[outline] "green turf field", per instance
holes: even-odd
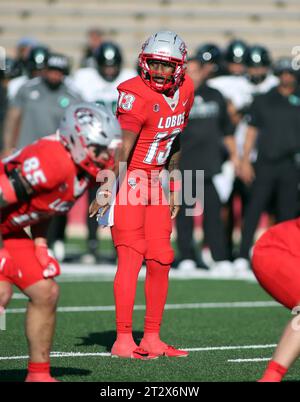
[[[107,355],[114,340],[114,313],[112,308],[108,307],[106,312],[102,306],[113,306],[112,281],[104,282],[94,281],[61,283],[61,294],[60,307],[81,307],[84,311],[62,311],[58,313],[57,329],[53,351],[61,353],[52,358],[53,374],[61,381],[197,381],[256,381],[266,365],[266,361],[231,361],[239,359],[255,359],[270,358],[273,348],[268,346],[276,343],[281,332],[290,315],[289,311],[277,306],[258,307],[256,303],[245,308],[243,304],[234,305],[221,303],[272,301],[254,282],[207,280],[171,280],[168,301],[169,308],[165,311],[162,337],[165,341],[185,349],[193,349],[187,359],[173,359],[162,358],[152,361],[136,361],[121,359],[113,359]],[[0,331],[0,381],[22,381],[25,375],[26,359],[20,358],[27,355],[26,344],[23,333],[24,314],[17,310],[10,311],[7,315],[7,331]],[[142,337],[144,310],[143,283],[139,282],[136,304],[140,306],[134,317],[136,341]],[[286,377],[287,380],[297,381],[300,376],[300,363],[297,363]],[[20,309],[26,305],[26,300],[16,299],[9,305],[10,309]],[[62,353],[72,352],[81,356],[66,356]],[[86,311],[88,307],[96,307],[101,311]],[[176,310],[174,304],[179,304]]]

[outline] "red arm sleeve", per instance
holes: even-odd
[[[116,114],[122,129],[130,131],[138,135],[140,132],[144,123],[145,118],[143,113],[145,102],[141,96],[130,88],[128,89],[121,85],[118,87],[119,95],[118,106]]]

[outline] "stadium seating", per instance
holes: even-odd
[[[234,37],[241,37],[252,43],[262,42],[269,46],[274,55],[289,55],[293,46],[300,45],[299,37],[300,31],[300,2],[296,0],[253,0],[249,2],[237,0],[154,0],[147,2],[136,0],[113,0],[109,1],[101,0],[30,0],[25,2],[21,0],[0,0],[0,45],[6,47],[10,53],[16,42],[21,36],[28,35],[33,36],[48,44],[57,50],[65,52],[78,61],[85,41],[85,34],[88,28],[96,26],[105,30],[109,37],[119,42],[126,50],[126,63],[131,66],[135,63],[135,58],[139,49],[140,44],[149,33],[162,28],[168,28],[178,31],[185,39],[192,52],[199,43],[206,41],[214,41],[222,45]]]

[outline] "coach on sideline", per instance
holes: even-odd
[[[276,204],[275,212],[277,223],[295,218],[297,213],[297,202],[300,147],[300,90],[297,83],[297,72],[294,68],[291,59],[282,58],[275,64],[275,72],[280,80],[279,85],[265,94],[257,96],[252,105],[249,115],[249,126],[244,147],[244,156],[241,165],[241,177],[247,185],[251,185],[250,190],[251,192],[249,202],[246,209],[241,241],[240,258],[244,258],[246,267],[255,232],[262,212],[267,208],[271,198],[275,196]],[[249,158],[251,151],[256,144],[258,154],[256,162],[252,165]]]
[[[43,77],[34,78],[26,82],[19,90],[16,95],[10,102],[4,130],[5,152],[8,155],[12,150],[21,148],[44,136],[48,135],[56,131],[67,107],[77,102],[82,101],[80,95],[71,89],[65,82],[65,77],[68,75],[70,67],[68,58],[62,54],[52,53],[49,56]]]

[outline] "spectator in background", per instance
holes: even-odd
[[[23,60],[21,66],[22,70],[22,74],[11,80],[8,87],[8,97],[11,101],[16,95],[21,86],[25,84],[28,80],[38,76],[42,76],[44,72],[46,67],[49,54],[49,49],[44,46],[37,46],[31,48],[27,56],[26,60]]]
[[[4,70],[0,70],[0,150],[2,153],[3,147],[3,127],[8,103],[7,100],[7,90],[5,82],[5,72]]]
[[[3,133],[4,123],[8,105],[7,88],[10,81],[20,75],[20,70],[18,65],[15,60],[9,57],[5,57],[5,69],[0,71],[0,152],[3,153]]]
[[[95,52],[99,47],[103,41],[104,34],[103,30],[96,28],[91,28],[87,33],[87,43],[85,48],[84,49],[83,56],[80,65],[82,68],[87,67],[96,67],[94,55]]]
[[[31,49],[35,47],[40,46],[39,45],[38,41],[34,38],[30,37],[23,37],[17,42],[16,49],[16,63],[21,72],[20,76],[21,75],[26,74],[27,68],[26,66],[28,57]]]
[[[184,133],[184,139],[181,143],[181,156],[180,167],[182,171],[187,170],[193,170],[193,186],[195,190],[195,170],[204,170],[204,215],[203,220],[204,238],[210,248],[215,264],[215,272],[222,274],[232,274],[232,264],[228,261],[229,257],[226,246],[224,227],[221,216],[221,199],[214,180],[215,176],[221,172],[223,144],[226,145],[231,160],[237,169],[238,161],[233,132],[233,128],[227,110],[227,104],[220,92],[207,86],[208,71],[205,64],[197,58],[189,59],[187,71],[195,84],[195,100],[189,116],[189,121]],[[187,206],[183,204],[177,219],[177,236],[178,246],[181,256],[181,261],[178,268],[184,271],[194,269],[197,265],[204,266],[203,261],[199,261],[194,249],[193,240],[193,217],[185,215]],[[183,179],[183,186],[186,184]]]
[[[196,51],[196,57],[198,58],[202,65],[203,70],[208,79],[215,77],[220,74],[220,70],[222,59],[222,53],[220,49],[217,45],[211,43],[207,43],[200,46]]]
[[[77,93],[65,85],[64,81],[69,69],[69,62],[65,55],[51,53],[48,58],[43,76],[32,79],[25,83],[19,90],[16,96],[11,100],[6,120],[5,133],[5,151],[8,155],[13,149],[19,149],[33,142],[39,138],[55,131],[66,108],[71,104],[82,99]],[[39,136],[35,133],[38,132]]]
[[[275,66],[275,71],[280,80],[279,85],[265,94],[256,97],[250,109],[249,116],[249,126],[244,146],[243,160],[241,166],[241,176],[245,183],[251,186],[250,199],[246,209],[242,233],[242,238],[238,263],[240,267],[248,268],[249,251],[252,245],[255,231],[262,213],[267,208],[271,198],[275,196],[275,213],[277,222],[293,219],[297,213],[297,194],[300,145],[300,90],[297,84],[297,72],[294,68],[291,59],[284,58],[278,61]],[[251,162],[251,153],[256,144],[258,158],[253,166]]]
[[[105,106],[115,113],[117,104],[118,96],[117,86],[121,83],[137,75],[134,70],[123,68],[123,56],[121,50],[118,45],[112,42],[103,42],[96,50],[94,54],[96,64],[96,68],[89,67],[80,69],[74,74],[74,84],[84,100],[90,102],[96,102]],[[93,263],[98,259],[98,249],[99,243],[97,239],[98,224],[96,220],[90,220],[87,214],[88,238],[88,242],[87,246],[88,252],[83,258],[84,262]],[[96,187],[89,190],[89,204],[95,199],[96,193]]]

